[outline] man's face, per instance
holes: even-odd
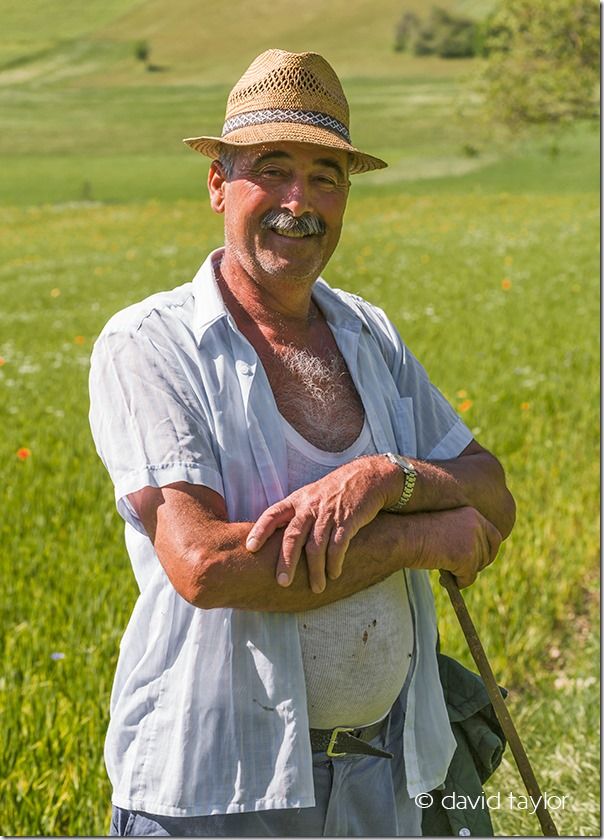
[[[225,248],[230,260],[234,260],[257,283],[280,281],[313,283],[329,260],[339,240],[348,192],[348,160],[346,152],[310,144],[283,142],[245,148],[237,152],[233,173],[228,181],[215,181],[212,187],[212,170],[210,174],[210,192],[214,209],[225,214]],[[309,221],[309,232],[286,230],[291,219]]]

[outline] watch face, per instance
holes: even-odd
[[[409,460],[403,456],[399,456],[400,463],[403,469],[413,474],[417,473],[416,472],[415,468]]]
[[[398,454],[389,453],[388,457],[398,465],[405,473],[409,474],[416,475],[416,470],[412,463],[406,458]]]

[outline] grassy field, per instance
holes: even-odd
[[[145,75],[126,52],[130,38],[153,36],[143,28],[167,11],[160,2],[89,4],[64,36],[60,24],[73,5],[61,0],[56,27],[29,29],[28,11],[4,1],[10,23],[0,55],[0,102],[9,128],[0,135],[0,221],[3,231],[0,287],[0,472],[7,500],[0,526],[0,568],[4,585],[1,621],[4,665],[0,678],[0,834],[97,835],[107,831],[110,793],[101,754],[117,647],[137,595],[108,478],[93,449],[87,423],[87,372],[91,345],[110,314],[145,295],[189,280],[209,249],[221,243],[221,224],[206,205],[204,160],[181,146],[180,137],[220,129],[225,93],[246,62],[232,52],[205,74],[201,58],[193,76],[190,45],[178,52],[174,21],[151,43],[171,71]],[[360,293],[387,309],[408,343],[481,442],[501,456],[518,505],[518,525],[495,563],[466,596],[499,680],[510,689],[510,706],[544,791],[567,798],[565,808],[552,812],[562,834],[599,834],[598,548],[599,414],[597,133],[582,125],[561,139],[558,157],[549,156],[545,136],[506,146],[502,138],[489,138],[474,117],[476,104],[465,80],[472,67],[387,57],[377,66],[378,35],[372,32],[357,64],[338,47],[354,118],[353,136],[358,145],[392,161],[391,169],[355,180],[341,245],[324,274],[331,283]],[[435,580],[443,649],[471,664],[452,612]],[[537,834],[538,821],[525,811],[503,807],[492,814],[498,834]],[[314,2],[300,32],[331,57],[337,30],[335,18],[319,33]],[[507,757],[486,792],[520,796],[523,786]],[[347,38],[367,25],[360,2],[354,8]],[[395,4],[385,4],[379,31],[383,36]],[[489,4],[466,2],[455,6],[480,14]],[[292,33],[279,31],[280,45],[295,48]],[[249,56],[265,46],[254,30]]]
[[[152,87],[167,86],[183,80],[219,84],[231,78],[235,67],[241,72],[260,51],[275,47],[297,51],[312,49],[326,54],[343,77],[409,74],[417,61],[393,50],[396,26],[404,10],[425,11],[425,0],[379,0],[371,5],[361,0],[309,0],[292,15],[291,9],[264,2],[252,3],[247,0],[231,0],[228,7],[185,0],[103,0],[80,4],[75,0],[58,0],[50,6],[42,0],[0,0],[3,34],[0,43],[0,77],[11,83],[60,81],[70,86],[121,86],[142,83]],[[495,0],[441,0],[438,5],[480,18],[492,8]],[[462,73],[464,62],[447,62],[437,59],[422,63],[422,75]],[[140,39],[147,42],[155,72],[147,73],[135,59],[134,46]]]

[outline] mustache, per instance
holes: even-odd
[[[319,216],[311,213],[305,213],[299,217],[295,217],[291,212],[284,210],[269,210],[264,216],[260,223],[262,228],[269,229],[282,230],[288,232],[293,232],[302,235],[321,235],[325,233],[325,224]]]

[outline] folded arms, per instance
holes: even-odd
[[[514,502],[506,486],[501,464],[474,440],[458,458],[440,462],[414,461],[418,474],[414,493],[403,515],[384,512],[400,496],[403,474],[383,456],[367,456],[340,467],[318,481],[304,487],[267,509],[256,523],[229,522],[223,498],[208,488],[181,482],[161,488],[147,487],[129,496],[173,585],[186,600],[201,608],[230,607],[243,609],[294,612],[314,608],[341,599],[376,583],[402,568],[449,569],[463,587],[471,584],[479,572],[494,560],[502,539],[510,533],[514,519]]]

